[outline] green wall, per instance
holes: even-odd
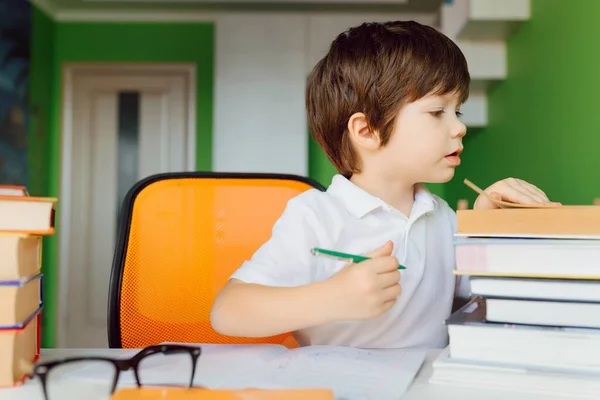
[[[59,198],[57,213],[60,213],[61,119],[61,76],[63,63],[70,62],[194,62],[197,69],[197,170],[211,170],[213,95],[213,23],[54,23],[39,11],[34,9],[34,30],[32,47],[34,54],[34,70],[32,74],[32,98],[36,99],[41,109],[48,110],[48,119],[41,122],[50,127],[40,147],[47,149],[42,162],[46,170],[43,181],[36,176],[33,180],[40,193]],[[57,311],[58,255],[57,243],[60,235],[60,226],[58,226],[56,236],[47,239],[44,249],[44,266],[46,274],[46,304],[44,317],[42,346],[51,348],[55,343],[54,323]]]
[[[29,163],[28,190],[32,196],[47,196],[50,192],[50,182],[57,180],[50,165],[51,154],[48,150],[53,138],[54,133],[49,129],[52,118],[52,113],[54,66],[53,60],[54,50],[55,24],[47,15],[32,6],[32,28],[30,74],[30,121],[28,165]],[[45,303],[42,318],[42,345],[47,347],[54,343],[54,318],[56,314],[55,291],[57,279],[56,272],[56,237],[45,237],[43,241],[42,262],[42,271],[45,275],[44,282],[44,297]]]
[[[594,39],[600,37],[600,0],[579,0],[571,2],[562,0],[531,0],[531,18],[507,42],[508,78],[489,91],[489,123],[487,127],[468,129],[461,166],[457,168],[454,180],[444,185],[430,185],[433,191],[440,195],[454,208],[459,198],[467,198],[471,207],[477,195],[462,183],[466,176],[480,186],[487,186],[498,180],[512,176],[527,180],[543,189],[551,199],[568,204],[591,204],[594,198],[600,197],[600,117],[596,93],[600,92],[600,53]],[[311,174],[317,178],[329,176],[327,161],[322,159],[318,149],[311,149]]]
[[[328,187],[332,178],[337,172],[335,168],[309,132],[308,137],[309,143],[308,152],[309,156],[308,165],[309,172],[308,173],[309,177],[326,187]]]
[[[465,175],[480,186],[486,186],[499,179],[512,176],[524,179],[540,187],[554,200],[569,204],[591,204],[594,198],[600,196],[600,115],[596,93],[600,92],[600,53],[594,39],[600,36],[600,0],[579,0],[572,2],[561,0],[531,0],[532,16],[508,42],[508,79],[489,92],[489,127],[469,131],[462,163],[453,182],[446,187],[446,197],[453,206],[458,198],[469,198],[471,206],[475,196],[461,181]]]
[[[55,79],[60,82],[61,74],[61,65],[66,62],[191,62],[196,63],[197,73],[197,169],[204,170],[211,170],[212,137],[213,73],[213,23],[96,23],[86,22],[84,23],[61,23],[56,25],[55,66]],[[55,105],[60,105],[60,92],[55,91]],[[55,121],[54,128],[57,134],[59,131],[59,121]],[[56,106],[55,116],[59,110]]]

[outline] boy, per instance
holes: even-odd
[[[338,345],[371,348],[444,347],[448,341],[444,321],[449,316],[455,292],[453,237],[455,230],[455,214],[445,201],[427,191],[421,182],[448,182],[459,164],[466,127],[458,118],[460,106],[468,96],[470,78],[465,58],[455,43],[434,29],[411,21],[364,24],[339,35],[331,45],[329,52],[315,67],[308,79],[306,101],[310,131],[339,172],[326,192],[311,190],[292,199],[275,225],[270,240],[235,272],[216,300],[211,313],[212,326],[220,333],[233,336],[262,337],[293,331],[300,345]],[[528,203],[550,201],[541,190],[525,182],[511,178],[496,183],[485,190],[498,198]],[[372,260],[352,264],[310,255],[313,247],[371,256]],[[494,205],[483,196],[475,202],[474,208],[490,208]],[[397,268],[399,262],[407,267],[401,271]]]

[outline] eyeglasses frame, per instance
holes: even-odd
[[[160,344],[148,346],[144,348],[130,358],[120,359],[98,356],[91,356],[71,357],[45,362],[38,363],[34,366],[33,371],[28,378],[33,379],[36,375],[40,380],[45,399],[50,400],[47,391],[47,385],[48,375],[52,369],[58,366],[74,362],[95,361],[104,361],[113,364],[115,372],[110,394],[112,395],[116,389],[121,372],[124,372],[133,369],[137,387],[142,387],[139,377],[138,370],[139,363],[145,358],[156,354],[189,353],[192,359],[192,368],[190,381],[187,388],[192,388],[195,375],[197,362],[202,353],[201,347],[188,345],[174,344]]]

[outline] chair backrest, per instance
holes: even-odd
[[[109,346],[113,348],[135,348],[163,342],[214,343],[277,343],[293,347],[297,345],[290,333],[266,338],[244,338],[223,336],[213,330],[210,323],[210,310],[216,295],[227,281],[230,275],[270,237],[273,225],[284,209],[289,199],[309,189],[325,190],[322,186],[309,179],[293,175],[183,172],[154,175],[139,181],[129,192],[124,201],[119,224],[119,229],[112,269],[109,296],[108,323]]]

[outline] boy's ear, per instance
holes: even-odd
[[[355,113],[348,119],[348,128],[350,139],[354,146],[358,146],[372,150],[377,150],[380,146],[380,140],[378,132],[369,130],[366,114],[362,113]]]

